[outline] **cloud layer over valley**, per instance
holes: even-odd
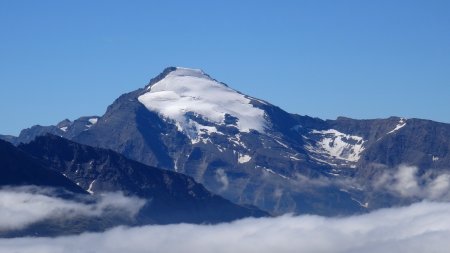
[[[0,231],[19,229],[24,228],[31,224],[53,218],[69,219],[80,216],[87,217],[99,217],[109,213],[115,213],[133,218],[145,203],[145,201],[134,197],[127,197],[120,193],[111,193],[94,196],[74,196],[70,199],[60,196],[54,189],[46,188],[28,187],[8,187],[0,190]]]
[[[384,209],[363,215],[340,218],[328,218],[317,216],[283,216],[275,218],[246,219],[217,225],[195,225],[183,224],[160,226],[147,226],[131,228],[120,227],[101,233],[88,233],[75,236],[52,238],[32,238],[0,239],[0,252],[48,253],[59,252],[102,252],[117,253],[128,252],[132,253],[149,252],[215,252],[219,253],[230,252],[307,252],[312,253],[401,252],[415,253],[420,252],[447,252],[450,247],[450,203],[421,202],[407,207]]]

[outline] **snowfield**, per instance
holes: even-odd
[[[187,133],[191,139],[196,139],[203,129],[210,133],[216,131],[211,126],[207,127],[193,121],[189,116],[201,117],[211,123],[223,125],[234,125],[242,132],[248,132],[251,130],[255,130],[259,132],[264,132],[266,124],[265,115],[264,111],[251,105],[251,100],[242,94],[211,78],[202,71],[197,69],[177,68],[160,81],[149,87],[146,93],[137,98],[148,110],[154,111],[166,118],[175,121],[179,131]],[[233,122],[226,122],[226,114],[237,119]]]

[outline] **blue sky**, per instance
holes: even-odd
[[[142,87],[167,66],[180,66],[201,68],[215,78],[247,94],[264,99],[290,112],[332,119],[340,115],[357,118],[379,118],[393,115],[431,119],[450,123],[450,1],[426,0],[328,1],[324,0],[296,1],[111,1],[48,1],[0,0],[0,115],[2,119],[0,134],[17,134],[20,129],[36,124],[54,124],[65,118],[73,119],[86,115],[102,115],[109,104],[122,93]]]

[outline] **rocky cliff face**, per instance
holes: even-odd
[[[95,148],[83,145],[55,136],[48,135],[40,137],[28,144],[19,145],[20,149],[41,160],[48,167],[64,175],[91,194],[97,194],[120,191],[129,196],[136,196],[148,201],[140,213],[140,223],[154,223],[159,224],[184,222],[195,223],[212,223],[228,221],[251,216],[258,217],[268,215],[254,208],[238,206],[223,198],[211,193],[191,178],[182,174],[152,167],[133,161],[110,150]]]
[[[78,186],[73,182],[62,175],[44,166],[41,161],[20,150],[9,143],[0,140],[0,186],[25,186],[32,185],[46,187],[60,188],[74,193],[87,194],[83,189]]]

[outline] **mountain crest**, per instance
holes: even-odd
[[[168,75],[169,76],[185,76],[211,80],[212,78],[202,70],[200,69],[189,68],[183,67],[176,67],[175,70],[171,71]]]
[[[227,125],[227,118],[232,118],[234,122],[233,125],[243,132],[248,132],[252,129],[263,133],[266,123],[264,117],[264,111],[253,106],[250,99],[244,95],[215,80],[201,70],[181,67],[167,68],[163,73],[153,80],[144,93],[138,97],[139,102],[145,106],[148,110],[156,112],[168,119],[175,121],[179,130],[188,134],[194,131],[196,136],[199,131],[213,132],[217,132],[216,128],[210,126],[210,124]],[[209,122],[207,126],[199,121],[199,120]],[[192,120],[196,117],[198,120]]]
[[[151,89],[151,86],[159,82],[167,77],[180,76],[187,76],[205,79],[215,80],[213,78],[200,69],[191,68],[183,67],[175,67],[171,66],[164,69],[160,74],[155,77],[151,79],[147,86],[146,85],[145,90],[147,90]],[[228,86],[226,85],[222,83],[223,85]]]

